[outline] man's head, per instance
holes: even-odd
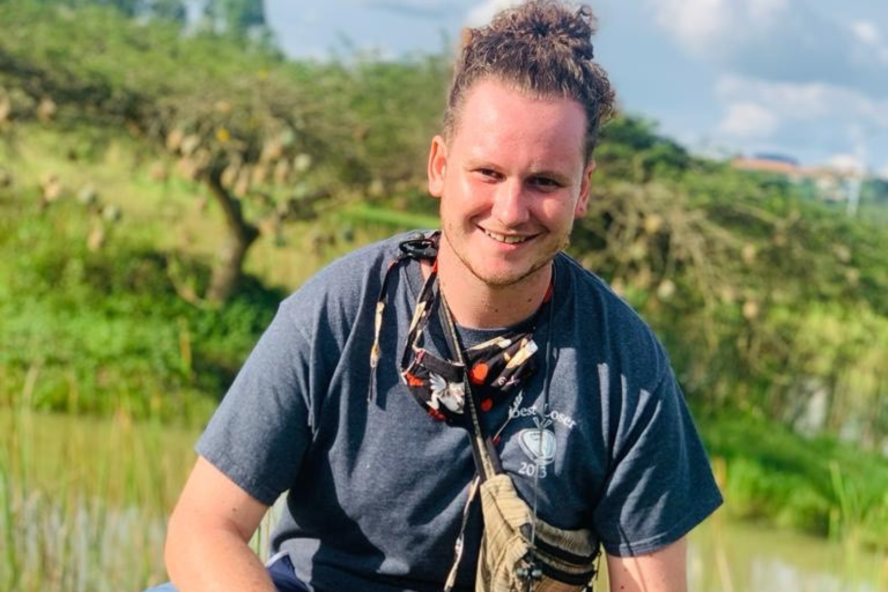
[[[614,95],[606,74],[593,60],[591,37],[595,31],[596,21],[589,6],[570,7],[562,3],[549,0],[534,0],[499,13],[488,26],[465,30],[462,49],[456,64],[444,119],[444,137],[450,139],[459,127],[461,108],[470,89],[481,80],[495,80],[532,98],[565,98],[577,101],[582,107],[586,116],[584,155],[586,162],[590,162],[600,126],[613,111]]]
[[[429,193],[441,199],[440,214],[443,234],[438,259],[442,284],[482,285],[499,293],[528,294],[531,305],[548,287],[551,261],[568,242],[574,220],[586,212],[594,166],[591,156],[600,123],[612,107],[613,95],[605,74],[591,61],[593,21],[589,8],[570,9],[552,1],[535,1],[499,14],[490,26],[473,31],[457,65],[445,122],[444,134],[433,139],[428,160]],[[455,287],[448,297],[453,304]]]

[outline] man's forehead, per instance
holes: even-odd
[[[486,146],[507,144],[511,148],[522,148],[535,144],[558,148],[558,152],[568,153],[575,149],[581,151],[584,144],[585,126],[585,113],[577,101],[560,97],[552,98],[537,98],[498,82],[478,83],[467,97],[460,114],[452,141],[462,144],[472,152],[482,151]]]
[[[576,100],[560,96],[549,96],[526,92],[520,88],[492,79],[485,79],[474,84],[466,94],[458,111],[453,132],[458,131],[467,120],[475,125],[486,122],[494,124],[506,124],[517,118],[531,116],[537,119],[544,118],[546,123],[556,125],[564,120],[570,120],[572,125],[580,129],[584,134],[586,125],[586,114],[581,104]]]
[[[517,82],[494,77],[486,77],[476,81],[465,91],[463,101],[464,105],[479,96],[487,98],[494,96],[510,97],[530,103],[541,103],[557,105],[582,113],[586,113],[581,103],[575,99],[565,94],[547,93],[527,88]]]

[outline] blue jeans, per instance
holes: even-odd
[[[284,554],[269,564],[267,568],[269,574],[278,591],[279,592],[309,592],[305,584],[296,578],[293,566],[288,556]],[[178,592],[171,582],[144,591],[147,592]]]

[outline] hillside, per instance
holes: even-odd
[[[444,56],[394,62],[363,54],[331,62],[290,62],[265,45],[208,32],[188,36],[168,21],[132,19],[95,5],[74,9],[10,0],[0,3],[0,372],[0,406],[58,412],[109,415],[201,425],[284,296],[329,259],[396,230],[434,224],[436,203],[423,190],[428,138],[437,130],[448,66]],[[839,440],[875,453],[888,447],[888,231],[877,215],[851,219],[783,178],[733,170],[725,163],[697,158],[643,119],[623,114],[604,129],[589,214],[575,226],[570,252],[635,306],[663,339],[712,449],[727,462],[728,490],[747,502],[738,513],[767,517],[819,532],[835,532],[841,523],[867,524],[866,540],[877,541],[888,529],[881,463],[874,454],[854,467]],[[806,497],[798,502],[766,478],[777,466]],[[766,439],[779,448],[800,447],[784,458],[761,449],[744,452],[744,438]],[[805,455],[805,437],[843,461],[838,465]]]

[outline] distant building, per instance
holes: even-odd
[[[792,158],[779,155],[760,154],[749,157],[737,157],[732,162],[732,166],[737,169],[755,171],[768,172],[782,174],[790,177],[794,177],[799,174],[800,168],[798,162]]]
[[[833,202],[846,203],[850,215],[856,213],[862,185],[867,178],[867,174],[858,170],[828,166],[802,167],[795,158],[774,154],[757,154],[750,157],[736,157],[730,162],[734,169],[771,173],[782,175],[794,183],[810,185],[815,196],[826,201]]]

